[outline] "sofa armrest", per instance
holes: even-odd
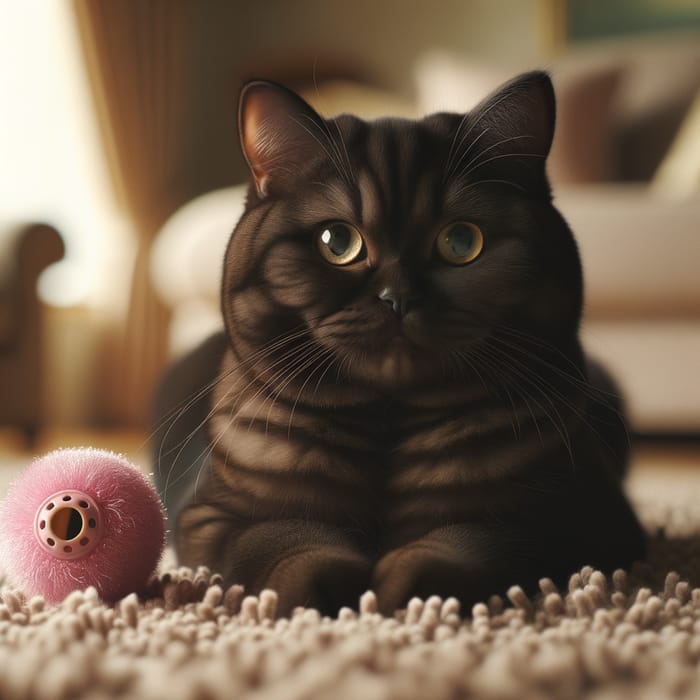
[[[2,263],[0,271],[0,395],[12,398],[0,405],[0,422],[22,429],[30,443],[34,440],[42,420],[43,379],[42,374],[42,309],[37,293],[37,282],[40,275],[47,266],[62,258],[64,251],[63,241],[57,230],[46,224],[37,223],[18,227],[4,233],[0,242],[0,259]]]
[[[594,318],[632,318],[659,319],[700,317],[700,276],[697,271],[697,262],[700,257],[700,196],[683,200],[672,200],[656,196],[647,185],[606,185],[561,186],[555,193],[555,203],[570,225],[578,242],[584,269],[586,297],[586,316]]]
[[[27,341],[26,334],[20,329],[38,322],[38,315],[30,311],[37,303],[37,284],[39,277],[45,268],[61,259],[64,254],[64,242],[57,230],[48,224],[36,223],[15,227],[3,233],[0,242],[0,304],[2,308],[0,323],[0,346],[23,344]]]
[[[155,238],[150,255],[150,272],[154,288],[159,298],[171,312],[168,345],[171,358],[180,355],[193,347],[213,332],[221,328],[222,322],[220,310],[221,276],[225,251],[232,232],[244,208],[247,186],[242,185],[214,191],[196,198],[181,208],[168,219]]]

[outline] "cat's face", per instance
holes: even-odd
[[[550,81],[544,74],[529,74],[505,86],[468,115],[436,114],[419,121],[389,119],[368,123],[347,115],[325,121],[296,95],[269,83],[250,83],[242,94],[240,117],[241,140],[254,179],[247,208],[233,236],[226,258],[223,307],[228,329],[255,348],[294,328],[342,361],[344,371],[361,380],[394,386],[423,382],[448,374],[456,363],[473,362],[488,339],[502,327],[547,337],[576,332],[581,306],[580,268],[573,237],[552,205],[543,165],[552,139],[554,107]]]

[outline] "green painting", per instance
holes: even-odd
[[[700,29],[700,0],[567,0],[567,33],[569,40],[581,40],[614,36],[685,29]]]

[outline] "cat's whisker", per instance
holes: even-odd
[[[327,366],[324,370],[317,381],[312,394],[312,398],[315,396],[324,378],[330,369],[334,364],[338,362],[338,355],[334,352],[330,352],[330,360]]]
[[[308,337],[305,341],[288,349],[270,365],[266,369],[267,373],[280,365],[294,360],[294,356],[314,346],[317,342],[313,337]],[[259,389],[240,406],[239,412],[249,403],[254,401],[261,394],[267,390],[269,386],[278,381],[288,371],[289,365],[273,374],[265,380],[263,380]],[[323,317],[312,317],[307,322],[302,330],[286,336],[274,346],[276,350],[294,340],[313,335],[313,330],[308,325],[318,320]],[[248,388],[262,377],[262,372],[253,375],[249,382],[240,392],[241,397],[244,396]],[[231,410],[231,416],[236,408],[236,403]],[[257,362],[251,369],[257,367],[261,363]],[[319,324],[319,329],[325,324]]]
[[[470,144],[470,147],[463,152],[454,167],[454,171],[453,175],[461,179],[465,179],[472,171],[470,168],[474,163],[479,161],[483,156],[505,144],[523,138],[522,134],[500,140],[485,146],[468,160],[460,171],[462,164],[469,156],[475,143]],[[486,129],[482,134],[488,131]]]
[[[475,365],[472,360],[468,353],[455,350],[454,353],[463,360],[477,377],[487,393],[490,394],[492,388],[486,382],[484,378]]]
[[[174,480],[170,480],[171,475],[180,458],[190,441],[218,412],[220,407],[225,404],[229,397],[229,393],[227,391],[194,430],[190,432],[186,439],[179,444],[180,448],[171,465],[164,488],[165,493],[185,477],[200,460],[206,459],[211,450],[202,451],[196,456],[191,465],[187,466]],[[257,380],[257,375],[253,377],[239,394],[239,401],[233,403],[229,410],[230,421],[227,428],[223,431],[224,435],[226,431],[235,420],[234,412],[242,399],[245,395],[245,391]],[[296,346],[285,353],[272,364],[269,369],[284,363],[297,352]],[[280,348],[280,342],[270,343],[270,347]],[[306,333],[294,333],[293,336],[302,336]],[[289,334],[284,340],[289,341]],[[257,352],[257,360],[261,359]],[[310,344],[314,341],[306,341]],[[174,451],[176,446],[170,449]]]
[[[287,387],[298,377],[311,367],[317,362],[319,353],[318,348],[312,348],[311,352],[307,355],[305,359],[291,369],[290,375],[279,387],[276,393],[271,396],[271,401],[266,415],[265,430],[265,434],[267,434],[271,414],[277,401]]]
[[[337,135],[337,139],[331,131],[328,122],[324,122],[324,132],[329,144],[333,147],[338,159],[338,162],[342,163],[346,181],[351,190],[356,184],[356,182],[349,154],[338,123],[336,120],[331,120],[331,123],[335,128]]]
[[[491,341],[500,343],[510,351],[517,353],[521,356],[540,365],[547,371],[552,373],[568,384],[579,393],[613,413],[622,421],[621,412],[613,405],[621,399],[618,395],[604,390],[592,384],[588,381],[580,368],[568,360],[579,376],[574,376],[549,360],[540,353],[536,353],[516,343],[509,343],[504,339],[497,336],[492,336]],[[542,343],[539,347],[552,351],[556,351],[555,347]],[[563,359],[569,359],[559,351]]]
[[[254,403],[255,399],[275,385],[280,378],[285,376],[290,370],[290,366],[285,366],[263,382],[253,396],[246,398],[246,391],[259,379],[260,375],[254,375],[244,387],[238,391],[239,399],[228,408],[229,419],[213,439],[208,447],[198,455],[193,464],[201,463],[194,487],[195,499],[199,482],[203,471],[207,467],[208,460],[218,445],[238,419],[238,417],[248,404]],[[296,355],[312,350],[316,341],[312,339],[308,339],[300,344],[289,349],[266,369],[270,370],[279,365],[290,361],[293,363],[297,361]],[[305,332],[296,334],[297,338],[311,333],[311,329],[306,328]],[[250,427],[257,416],[260,408],[252,418]],[[225,458],[227,463],[230,453],[230,447]],[[212,411],[208,419],[217,414]],[[193,467],[189,466],[188,471]]]
[[[445,183],[451,182],[452,179],[464,158],[468,157],[473,148],[478,145],[479,141],[491,130],[487,127],[472,141],[467,149],[463,152],[461,154],[458,160],[454,160],[454,159],[461,148],[468,135],[468,132],[460,141],[459,146],[449,158],[443,181]],[[457,135],[456,133],[455,138],[456,140]]]
[[[341,360],[338,364],[336,372],[336,383],[338,384],[342,382],[341,377],[345,368],[346,375],[349,374],[351,361],[349,355],[346,354]]]
[[[469,182],[458,189],[455,193],[455,197],[461,197],[469,191],[476,188],[481,185],[488,184],[503,184],[514,188],[521,192],[527,192],[526,188],[512,181],[503,179],[491,178],[486,178],[473,182]]]
[[[456,351],[462,359],[472,370],[477,376],[489,394],[494,390],[499,394],[501,389],[505,392],[512,411],[512,417],[509,418],[515,437],[518,438],[520,434],[520,420],[512,397],[504,381],[499,378],[498,373],[491,368],[488,363],[484,362],[483,356],[477,350],[472,354],[462,351]],[[476,360],[480,361],[481,369],[487,371],[493,383],[489,386],[481,372],[477,367]]]
[[[500,382],[502,386],[508,386],[520,396],[523,400],[532,419],[537,428],[540,439],[543,445],[543,437],[538,425],[536,416],[530,405],[531,401],[541,412],[541,413],[551,421],[551,417],[547,408],[523,387],[523,378],[517,375],[512,369],[509,364],[507,355],[496,356],[488,349],[483,347],[476,348],[472,351],[479,360],[481,366],[489,369],[492,375],[500,377]],[[506,380],[506,372],[510,372],[519,381],[511,381],[509,384]]]
[[[328,365],[329,368],[332,364],[335,355],[331,349],[325,351],[325,352],[318,361],[318,365],[310,372],[298,391],[290,412],[287,428],[287,438],[290,439],[291,437],[292,426],[295,412],[299,401],[307,385],[314,375],[323,365],[324,360],[330,358]],[[315,363],[318,358],[314,358]],[[316,389],[319,387],[317,382]],[[322,374],[321,379],[324,378]]]
[[[463,142],[460,139],[460,134],[466,123],[470,117],[469,113],[463,114],[451,140],[446,159],[442,177],[442,182],[443,186],[448,182],[451,171],[451,167],[453,159],[455,156],[456,145],[458,141]]]
[[[229,421],[225,424],[206,448],[200,452],[192,462],[170,485],[173,486],[188,474],[195,465],[201,464],[195,481],[194,490],[195,498],[202,472],[206,467],[209,459],[218,444],[228,432],[237,419],[238,414],[251,399],[244,401],[234,416],[234,412],[245,395],[245,391],[256,381],[257,377],[253,377],[240,393],[238,401],[233,403],[231,407],[227,408],[229,415]],[[206,419],[206,423],[217,414],[220,406],[230,397],[227,392],[210,412]],[[284,363],[296,350],[296,348],[279,358],[276,364]]]
[[[227,391],[210,410],[198,427],[190,432],[188,436],[182,441],[180,448],[172,462],[163,487],[163,493],[165,498],[168,494],[169,490],[186,478],[191,471],[199,462],[203,455],[202,452],[173,479],[172,476],[176,466],[185,449],[197,433],[216,413],[219,407],[226,399],[229,392]]]
[[[480,355],[483,368],[487,370],[496,386],[498,390],[502,390],[505,394],[512,413],[512,417],[511,422],[516,439],[520,439],[521,429],[520,417],[515,402],[506,382],[494,368],[491,363],[484,363],[485,352]]]
[[[539,423],[530,403],[531,400],[541,409],[544,415],[548,417],[546,410],[542,410],[541,404],[534,399],[520,384],[514,383],[511,387],[514,392],[518,395],[523,402],[527,411],[531,418],[539,439],[540,444],[544,446],[544,438]],[[494,376],[500,376],[503,368],[486,353],[486,352],[476,351],[482,365],[489,368]],[[501,379],[502,382],[505,386],[505,380]]]
[[[460,145],[465,142],[475,127],[479,125],[482,121],[491,111],[495,109],[512,96],[507,92],[505,92],[496,99],[485,109],[478,113],[477,117],[471,124],[469,128],[465,133],[460,142]],[[472,113],[467,113],[464,117],[472,117]]]
[[[189,410],[193,404],[207,393],[215,388],[219,381],[228,377],[236,368],[225,371],[222,375],[216,377],[201,389],[187,397],[167,412],[165,416],[158,421],[149,435],[146,440],[148,441],[152,440],[160,429],[161,429],[171,420],[177,421],[185,411]],[[250,362],[256,361],[267,354],[272,352],[294,336],[284,337],[277,336],[273,341],[263,347],[249,358],[240,360],[240,364],[244,365]],[[168,437],[169,431],[163,436],[163,441]],[[304,329],[303,334],[308,333],[308,330]],[[169,453],[162,453],[163,457]]]
[[[520,380],[536,391],[549,405],[557,419],[556,421],[543,405],[539,404],[562,439],[573,465],[574,461],[573,451],[567,425],[553,398],[547,393],[548,389],[563,405],[574,411],[573,405],[568,402],[553,386],[526,366],[516,360],[512,356],[501,349],[491,346],[490,351],[495,354],[506,367]]]
[[[221,378],[227,379],[235,370],[231,369],[218,376],[201,388],[179,402],[171,409],[155,425],[153,429],[140,446],[139,450],[144,448],[147,444],[153,440],[159,432],[170,422],[172,423],[160,441],[161,446],[158,455],[158,464],[161,457],[170,455],[170,451],[163,452],[163,445],[166,441],[173,427],[184,415],[189,410],[201,399],[208,393],[214,390]]]
[[[519,153],[516,152],[512,153],[497,154],[475,164],[469,171],[464,174],[465,179],[470,176],[470,175],[489,163],[497,160],[509,158],[534,158],[544,160],[547,156],[537,153]]]
[[[226,403],[232,391],[225,393],[210,410],[207,414],[187,436],[170,447],[167,451],[163,451],[163,446],[167,440],[168,433],[176,421],[170,427],[161,441],[158,458],[159,465],[165,457],[169,456],[177,449],[177,453],[171,463],[163,488],[164,496],[166,496],[170,489],[187,476],[193,467],[205,454],[201,453],[194,459],[192,464],[186,467],[174,480],[172,475],[182,455],[190,442],[194,437],[217,413],[221,405]],[[291,352],[287,353],[277,360],[272,366],[285,362]],[[270,351],[281,346],[283,341],[272,343],[268,349]],[[234,368],[220,376],[219,380],[223,380],[238,368]],[[259,361],[264,353],[256,353],[255,359]],[[245,388],[251,385],[256,380],[252,379]],[[284,341],[289,340],[285,337]],[[208,390],[212,389],[211,385]]]
[[[563,353],[554,346],[543,341],[538,343],[536,339],[524,333],[519,337],[524,337],[527,342],[554,353],[572,367],[578,376],[573,375],[542,356],[516,344],[510,346],[510,349],[544,366],[547,370],[552,372],[579,392],[611,413],[615,415],[617,420],[624,427],[625,423],[621,411],[614,405],[620,401],[619,395],[596,386],[590,382],[580,368],[576,365]],[[628,444],[630,443],[629,435],[625,427]],[[598,416],[596,420],[603,420]],[[519,336],[514,333],[515,338]],[[498,340],[503,343],[503,339]]]
[[[507,334],[518,340],[527,342],[529,344],[533,344],[540,348],[556,355],[577,374],[580,379],[585,380],[585,375],[581,368],[565,353],[555,345],[547,341],[540,337],[511,326],[507,326],[496,323],[493,330]]]
[[[317,344],[315,340],[311,339],[294,348],[285,356],[280,364],[284,364],[282,368],[263,380],[262,378],[262,383],[253,395],[245,400],[237,410],[234,420],[238,417],[249,404],[253,404],[261,396],[263,396],[263,401],[249,421],[249,429],[250,429],[264,405],[272,396],[271,389],[279,385],[280,382],[284,382],[296,368],[315,352],[317,348]],[[253,382],[258,381],[262,377],[255,377]]]
[[[339,142],[342,147],[344,158],[350,177],[349,185],[356,185],[356,181],[351,162],[349,152],[341,131],[340,127],[337,121],[333,120],[332,123],[335,127],[338,137]]]
[[[264,377],[262,373],[253,376],[249,382],[240,393],[243,402],[235,405],[231,409],[230,414],[234,421],[248,405],[254,403],[260,396],[268,393],[268,390],[286,377],[293,366],[298,362],[300,357],[313,352],[316,344],[313,339],[310,339],[292,348],[275,362],[267,368],[267,372],[282,364],[282,368],[275,371],[270,376]],[[249,397],[245,397],[245,393],[249,387],[257,382],[261,382],[259,388]],[[251,420],[252,422],[257,416],[257,411]]]
[[[590,411],[585,411],[580,407],[573,403],[563,392],[556,387],[541,374],[536,372],[530,367],[518,359],[508,355],[510,360],[529,373],[543,387],[549,391],[567,408],[576,416],[580,423],[584,425],[595,435],[611,454],[614,454],[614,450],[604,438],[598,429],[592,425],[588,417]],[[604,408],[615,414],[619,424],[624,430],[629,445],[630,440],[622,415],[612,406],[586,394],[583,388],[579,388],[579,394],[593,401],[597,401],[602,404]],[[538,359],[547,364],[549,370],[553,370],[557,368],[550,365],[533,354],[533,359]],[[569,377],[565,374],[561,378],[565,380]],[[600,422],[610,424],[598,418]]]
[[[467,179],[471,173],[477,170],[484,165],[492,160],[495,156],[485,159],[484,156],[506,144],[524,139],[532,139],[533,137],[529,135],[516,135],[499,140],[484,148],[467,162],[459,173],[460,179]],[[512,153],[507,156],[516,156],[522,154],[516,153]],[[461,164],[461,159],[457,166],[458,168]]]
[[[260,358],[272,352],[282,345],[300,337],[302,337],[310,332],[303,322],[297,326],[273,337],[259,348],[245,357],[239,357],[239,362],[245,365],[256,361]]]
[[[170,487],[179,481],[179,477],[174,480],[174,484],[172,478],[180,456],[197,433],[198,430],[202,428],[213,414],[214,409],[211,409],[197,427],[192,430],[182,439],[177,442],[166,451],[163,448],[166,442],[167,434],[160,443],[156,467],[159,471],[165,457],[170,457],[177,449],[177,453],[171,462],[167,472],[163,486],[164,497],[168,494]],[[169,430],[173,427],[176,421],[174,421]]]
[[[347,170],[348,166],[343,161],[337,145],[333,140],[330,133],[327,129],[322,129],[310,115],[301,115],[311,124],[311,128],[295,118],[291,118],[295,123],[312,137],[327,156],[330,162],[334,165],[340,176],[349,186],[353,186],[353,178],[352,173]],[[319,131],[326,142],[325,144],[314,132],[315,130]]]
[[[259,363],[264,357],[268,356],[291,340],[309,333],[309,329],[305,328],[301,332],[293,331],[277,336],[248,358],[239,360],[238,366],[225,371],[189,398],[177,405],[160,421],[156,425],[150,436],[151,440],[171,419],[172,422],[165,434],[161,439],[157,461],[159,465],[163,458],[171,455],[180,443],[170,447],[167,451],[163,451],[163,446],[167,441],[171,431],[179,419],[201,398],[216,387],[220,381],[224,381],[234,372],[252,362]],[[202,427],[201,423],[198,428]]]

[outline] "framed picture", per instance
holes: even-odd
[[[700,0],[540,0],[540,10],[543,42],[550,50],[560,50],[571,43],[590,40],[680,30],[700,29]]]

